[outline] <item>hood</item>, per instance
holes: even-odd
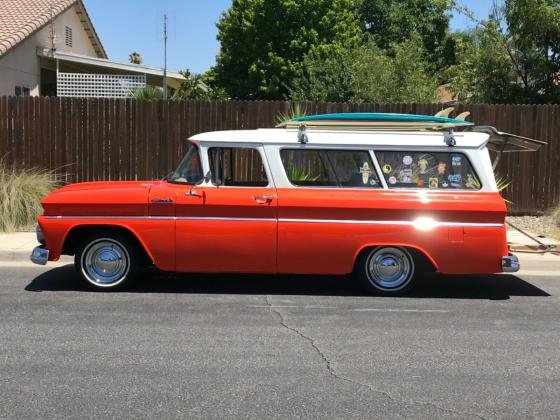
[[[44,215],[49,216],[142,216],[147,214],[148,196],[151,187],[160,181],[110,181],[108,182],[89,182],[72,184],[59,188],[48,195],[40,202],[45,210]]]

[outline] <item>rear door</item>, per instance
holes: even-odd
[[[375,220],[380,217],[380,207],[384,201],[382,184],[377,174],[374,162],[368,150],[345,150],[306,148],[285,148],[280,150],[281,163],[290,187],[279,188],[278,267],[280,273],[342,274],[351,271],[356,252],[367,234],[361,221]]]
[[[177,271],[194,272],[252,272],[271,273],[276,271],[277,233],[277,194],[264,157],[263,149],[260,145],[236,147],[209,147],[208,154],[212,179],[200,185],[192,186],[184,193],[177,196],[176,209],[176,261]]]

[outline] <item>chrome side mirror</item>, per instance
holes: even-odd
[[[204,179],[203,177],[205,183],[207,183],[211,181],[213,176],[212,172],[210,170],[204,175]]]

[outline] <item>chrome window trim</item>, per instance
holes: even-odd
[[[446,189],[442,188],[432,189],[424,187],[423,188],[417,187],[390,187],[386,182],[384,174],[381,172],[383,180],[384,180],[388,190],[409,191],[435,191],[439,192],[444,191],[459,192],[489,192],[485,187],[487,184],[486,180],[480,177],[476,167],[473,163],[469,153],[466,153],[465,149],[453,150],[423,150],[420,148],[412,148],[409,150],[405,150],[392,147],[384,147],[377,147],[371,150],[375,156],[377,162],[377,152],[388,152],[411,153],[436,153],[459,154],[465,157],[470,166],[481,185],[481,187],[477,189],[461,188],[454,188]]]
[[[264,148],[264,144],[244,143],[239,144],[233,143],[218,143],[214,144],[210,143],[202,146],[204,150],[205,160],[208,169],[207,172],[210,172],[210,165],[209,150],[213,148],[225,148],[232,149],[236,148],[249,149],[256,149],[260,155],[267,179],[268,183],[266,186],[238,186],[216,185],[211,179],[203,184],[204,187],[225,188],[269,188],[275,188],[275,186]]]
[[[386,189],[386,184],[384,181],[384,177],[379,177],[378,165],[376,160],[372,159],[371,149],[355,148],[356,149],[348,148],[335,148],[331,147],[329,148],[317,147],[314,145],[310,147],[295,147],[288,145],[284,146],[280,146],[277,151],[284,176],[290,187],[298,189],[323,189],[344,190],[369,191],[381,190]],[[375,168],[376,175],[381,185],[374,187],[348,187],[331,185],[327,186],[308,186],[293,184],[289,178],[282,160],[281,154],[282,150],[323,150],[338,151],[367,152]]]
[[[372,160],[374,164],[375,169],[377,173],[378,178],[381,183],[384,190],[389,190],[388,185],[383,174],[376,155],[374,150],[373,149],[369,149],[368,151]]]

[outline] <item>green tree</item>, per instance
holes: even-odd
[[[450,67],[445,74],[449,82],[451,90],[456,94],[459,101],[474,103],[508,103],[515,102],[521,88],[518,84],[518,76],[509,56],[507,49],[500,45],[498,41],[500,34],[495,22],[488,22],[484,28],[479,28],[456,35],[456,58],[458,63]]]
[[[391,53],[392,46],[401,44],[409,39],[411,33],[416,32],[420,36],[429,61],[432,65],[434,71],[450,64],[453,58],[453,44],[449,36],[450,5],[447,0],[361,0],[359,8],[359,14],[363,29],[372,36],[375,43],[381,48]]]
[[[473,102],[516,103],[539,103],[560,102],[559,76],[560,72],[560,0],[506,0],[503,6],[494,8],[488,20],[479,22],[477,28],[466,33],[457,35],[458,42],[456,50],[457,63],[449,68],[446,74],[450,81],[451,89],[458,94],[460,100]],[[460,11],[472,17],[472,13],[463,7]]]
[[[344,102],[432,102],[436,100],[437,78],[429,73],[421,38],[413,32],[410,39],[400,44],[390,45],[393,55],[389,55],[372,41],[350,50],[332,49],[329,54],[310,53],[304,61],[304,69],[300,78],[296,79],[292,93],[293,100],[310,100]]]
[[[517,65],[520,78],[523,86],[530,96],[538,97],[541,102],[556,101],[560,99],[559,79],[560,69],[560,0],[506,0],[504,8],[504,13],[508,29],[508,37],[516,56],[512,64]]]
[[[211,71],[206,74],[200,74],[192,73],[188,70],[180,72],[185,78],[185,79],[177,90],[174,91],[171,97],[172,100],[224,100],[228,98],[224,90],[216,86],[213,81],[213,76]]]
[[[362,35],[356,12],[356,0],[234,0],[232,5],[222,16],[217,24],[221,50],[217,58],[216,73],[216,82],[224,88],[230,97],[241,99],[282,99],[287,97],[293,79],[299,74],[304,56],[310,51],[331,45],[350,46],[359,42]]]
[[[304,59],[302,65],[302,71],[294,80],[290,91],[290,95],[293,100],[306,101],[341,102],[346,102],[351,101],[353,96],[352,83],[352,78],[353,72],[351,71],[355,58],[356,51],[362,47],[351,48],[353,49],[333,47],[333,48],[311,51]]]

